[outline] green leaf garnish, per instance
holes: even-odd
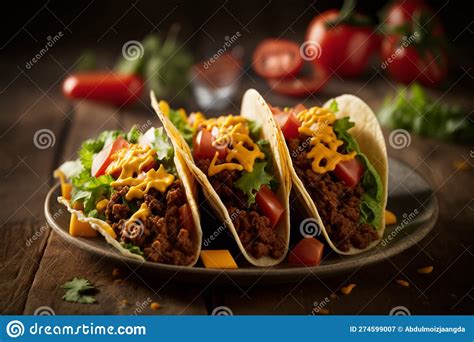
[[[270,174],[266,172],[265,167],[267,166],[267,162],[255,162],[254,164],[253,171],[249,173],[244,171],[241,177],[236,181],[235,186],[242,191],[248,196],[248,205],[255,203],[256,192],[264,185],[269,185],[273,178]]]
[[[91,304],[97,301],[91,293],[95,288],[87,279],[79,278],[74,277],[72,280],[65,283],[60,287],[66,291],[66,292],[62,299],[66,301],[85,304]]]
[[[418,134],[448,141],[453,141],[468,142],[474,140],[474,120],[467,110],[455,105],[444,104],[429,97],[421,86],[417,84],[413,84],[410,88],[400,87],[397,93],[394,97],[387,97],[378,115],[381,124],[389,128],[394,129],[400,128],[414,132]]]

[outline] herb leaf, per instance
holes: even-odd
[[[111,188],[111,183],[113,182],[113,178],[109,175],[103,175],[97,178],[90,175],[90,171],[84,170],[77,176],[72,179],[73,188],[71,196],[71,203],[82,202],[84,206],[84,213],[87,215],[95,209],[96,202],[102,197],[108,198],[110,196]]]
[[[66,301],[78,303],[89,304],[96,302],[96,299],[91,294],[90,296],[91,291],[95,290],[94,286],[86,279],[74,277],[72,280],[65,283],[60,287],[66,291],[66,292],[62,299]]]
[[[248,205],[255,203],[256,192],[264,185],[269,185],[273,178],[273,176],[265,171],[265,168],[268,162],[255,162],[254,165],[253,171],[249,173],[244,171],[241,177],[236,181],[235,186],[239,189],[243,191],[248,197]]]
[[[138,246],[134,245],[131,243],[123,243],[123,242],[121,243],[122,247],[123,247],[131,252],[131,253],[136,254],[142,256],[144,256],[144,254]]]

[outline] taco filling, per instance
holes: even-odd
[[[360,150],[357,142],[348,130],[355,125],[346,117],[337,119],[334,113],[338,112],[337,104],[334,100],[329,108],[312,107],[308,109],[301,105],[290,108],[281,109],[276,107],[271,107],[275,120],[279,125],[285,138],[295,172],[316,205],[325,228],[331,240],[339,250],[346,252],[352,247],[359,249],[366,249],[370,243],[379,239],[378,228],[382,219],[383,210],[382,205],[383,190],[380,176],[366,157]]]
[[[182,182],[177,172],[173,159],[174,151],[162,128],[152,128],[142,135],[135,126],[128,134],[120,131],[105,131],[95,140],[91,139],[84,142],[79,152],[78,169],[67,172],[68,180],[72,185],[70,204],[75,210],[81,210],[86,217],[99,219],[107,223],[112,230],[110,234],[126,249],[135,254],[139,254],[149,261],[177,265],[188,265],[194,261],[197,251],[196,235],[191,211]]]
[[[275,228],[279,222],[285,210],[283,205],[275,193],[278,185],[273,176],[272,157],[269,142],[261,139],[261,129],[253,122],[243,117],[230,115],[206,119],[202,113],[192,113],[188,118],[183,110],[177,111],[171,110],[165,102],[161,100],[160,107],[162,111],[179,130],[191,148],[195,164],[206,176],[228,211],[241,242],[247,252],[255,258],[268,257],[275,259],[282,257],[286,251],[286,244]]]

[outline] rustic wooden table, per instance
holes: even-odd
[[[215,307],[226,306],[236,314],[311,314],[315,302],[328,301],[326,308],[330,314],[387,314],[395,306],[404,306],[414,314],[474,314],[473,232],[474,222],[474,179],[472,170],[463,171],[456,168],[454,163],[465,160],[468,165],[474,165],[473,147],[445,143],[413,136],[409,147],[399,150],[388,147],[388,154],[403,160],[431,181],[441,204],[439,220],[431,234],[420,243],[399,255],[367,268],[357,269],[351,273],[324,279],[311,275],[304,282],[274,285],[263,284],[257,280],[251,285],[184,284],[143,275],[139,270],[89,254],[65,242],[47,226],[43,213],[44,197],[54,183],[52,172],[62,161],[72,158],[83,139],[96,136],[102,130],[116,128],[128,129],[133,123],[144,124],[149,120],[157,122],[151,110],[143,105],[132,109],[117,109],[87,102],[69,103],[60,94],[61,79],[68,73],[73,61],[52,56],[27,72],[14,65],[2,64],[1,129],[0,152],[2,185],[0,191],[2,202],[0,210],[1,228],[0,251],[0,309],[2,314],[31,314],[41,306],[51,307],[56,314],[209,314]],[[309,102],[317,102],[342,93],[355,93],[377,109],[386,94],[393,91],[393,86],[380,74],[362,81],[333,80],[326,90]],[[69,303],[62,300],[63,291],[59,286],[74,277],[86,277],[99,289],[96,304],[89,305]],[[448,91],[434,93],[445,101],[462,104],[473,109],[472,89],[465,86],[467,76]],[[45,149],[34,145],[34,135],[40,129],[49,129],[55,142]],[[269,90],[255,78],[245,76],[241,89],[254,86],[265,94]],[[349,296],[340,295],[340,288],[350,283],[358,284]],[[419,275],[416,269],[433,264],[434,272],[428,275]],[[285,99],[269,93],[267,98],[274,104],[285,105]],[[148,307],[151,301],[158,301],[162,308],[155,312]],[[394,283],[395,279],[406,279],[411,285],[406,288]],[[116,278],[112,275],[113,268],[118,268],[122,274]]]

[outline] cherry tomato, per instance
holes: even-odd
[[[298,77],[299,78],[290,77],[283,79],[275,80],[277,79],[272,79],[266,80],[271,89],[276,92],[285,95],[299,97],[303,97],[319,91],[325,86],[330,77],[329,73],[324,69],[312,64],[312,71],[311,75]]]
[[[315,266],[319,265],[322,259],[323,252],[324,246],[320,241],[312,237],[306,237],[301,240],[289,253],[289,264],[296,266]]]
[[[213,159],[217,151],[220,159],[224,159],[227,153],[227,147],[219,145],[218,147],[214,146],[213,143],[215,139],[210,131],[204,128],[203,127],[196,135],[194,139],[193,148],[193,155],[195,159]]]
[[[96,101],[120,106],[130,104],[138,100],[143,88],[143,82],[141,78],[135,75],[109,73],[103,72],[92,72],[88,73],[81,73],[70,76],[64,80],[62,88],[65,96],[71,99],[88,99]]]
[[[98,153],[94,156],[92,164],[91,171],[92,176],[97,177],[103,175],[108,167],[112,161],[111,156],[117,151],[128,146],[128,142],[122,137],[118,137],[115,141],[111,143],[106,146]]]
[[[256,202],[259,207],[264,215],[270,219],[271,224],[272,228],[276,226],[285,210],[283,206],[280,202],[278,198],[271,190],[267,185],[263,185],[257,193],[256,196]]]
[[[444,37],[444,28],[432,9],[422,0],[415,0],[411,1],[395,1],[384,11],[385,17],[381,19],[385,22],[384,27],[386,34],[381,44],[382,68],[387,70],[388,74],[396,81],[407,84],[417,81],[426,86],[436,86],[444,80],[448,71],[448,60],[446,50],[441,43]]]
[[[395,32],[399,28],[405,28],[412,32],[417,29],[416,26],[419,22],[422,15],[426,15],[430,25],[423,25],[424,30],[429,29],[434,36],[439,36],[444,33],[444,29],[441,23],[434,15],[433,9],[423,0],[412,0],[408,1],[402,0],[391,2],[389,5],[383,12],[384,16],[380,19],[384,22],[383,26],[385,31],[390,34]]]
[[[446,77],[448,72],[448,61],[446,52],[441,48],[436,52],[425,48],[423,55],[419,53],[415,47],[409,46],[402,48],[400,44],[400,37],[396,35],[386,37],[382,43],[382,51],[381,55],[385,62],[382,64],[382,68],[386,69],[392,79],[405,84],[409,84],[414,81],[418,81],[422,84],[428,86],[435,86],[442,82]]]
[[[355,187],[360,181],[364,173],[364,168],[359,161],[355,157],[353,159],[346,161],[339,162],[333,172],[339,180],[340,180],[347,186],[351,187]]]
[[[190,207],[188,203],[186,203],[179,208],[179,212],[180,220],[182,224],[182,228],[188,230],[190,233],[193,229],[194,224],[193,221],[192,212]]]
[[[333,9],[321,13],[312,20],[308,27],[306,35],[306,41],[310,44],[314,44],[313,48],[317,49],[317,55],[311,60],[316,64],[343,77],[351,77],[360,75],[367,67],[370,57],[377,49],[378,40],[371,27],[367,26],[352,25],[345,23],[341,23],[333,26],[332,22],[339,17],[341,11]]]
[[[256,73],[260,76],[267,79],[272,78],[278,79],[292,75],[296,75],[301,69],[303,65],[303,60],[300,54],[300,48],[297,43],[283,39],[274,39],[272,38],[263,40],[256,48],[253,55],[253,67]]]

